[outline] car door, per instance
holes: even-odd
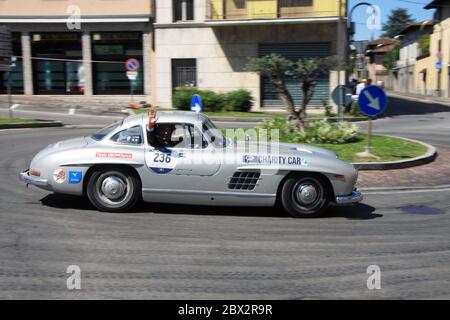
[[[190,123],[174,123],[175,129],[172,135],[172,141],[180,142],[173,147],[156,147],[146,144],[145,157],[145,164],[151,175],[165,175],[168,177],[176,176],[180,179],[187,178],[194,176],[213,176],[220,168],[220,159],[216,158],[217,154],[215,148],[204,138],[201,130]],[[165,181],[172,181],[172,179],[165,179]]]

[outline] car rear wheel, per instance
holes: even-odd
[[[95,170],[90,176],[87,187],[87,194],[89,199],[94,206],[101,211],[114,212],[124,212],[129,210],[136,204],[140,197],[141,189],[141,184],[139,178],[132,171],[119,168],[101,168]]]
[[[284,209],[292,216],[296,218],[309,218],[316,217],[323,213],[328,207],[330,191],[328,184],[324,177],[314,174],[306,174],[304,175],[296,174],[289,177],[284,183],[281,192],[281,203]]]

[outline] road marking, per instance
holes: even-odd
[[[75,114],[75,110],[77,109],[73,108],[70,108],[68,114],[70,115],[74,115]]]
[[[17,109],[20,105],[21,104],[15,104],[11,106],[10,109],[13,110]]]

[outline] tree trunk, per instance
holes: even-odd
[[[307,114],[306,111],[307,106],[312,99],[312,98],[314,94],[316,85],[317,85],[317,81],[313,80],[304,80],[301,85],[302,89],[303,95],[302,103],[299,112],[299,120],[302,124],[304,127],[305,123]]]
[[[300,123],[299,119],[299,115],[296,111],[294,102],[292,96],[288,90],[286,85],[284,79],[280,78],[272,77],[270,79],[275,88],[277,93],[283,102],[284,106],[285,106],[288,113],[289,114],[288,121],[298,127],[303,127],[303,123]]]

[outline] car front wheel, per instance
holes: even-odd
[[[92,204],[100,211],[115,212],[124,212],[129,210],[136,204],[140,197],[141,189],[141,184],[139,178],[131,170],[127,170],[120,168],[98,168],[90,175],[87,187],[87,195]]]
[[[281,202],[284,209],[292,216],[296,218],[309,218],[316,217],[323,213],[328,207],[330,191],[327,182],[324,177],[314,174],[306,174],[304,175],[296,174],[287,178],[283,185],[281,192]]]

